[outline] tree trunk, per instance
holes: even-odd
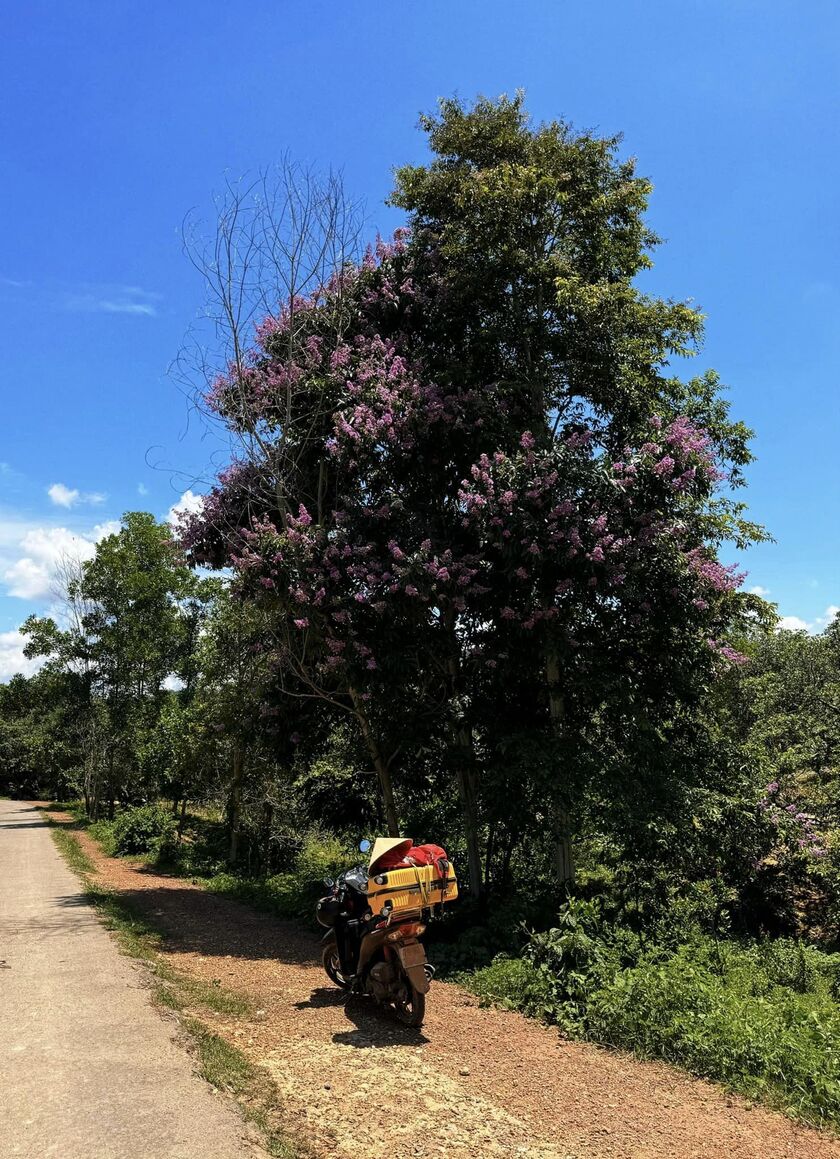
[[[486,878],[488,888],[495,883],[495,876],[493,873],[493,867],[495,852],[496,840],[497,822],[493,821],[489,826],[486,846],[484,858],[484,862]]]
[[[565,885],[574,885],[575,871],[572,849],[572,837],[569,814],[567,810],[558,806],[554,814],[555,843],[553,859],[553,864],[555,875],[559,883]]]
[[[357,719],[363,736],[368,748],[379,781],[387,828],[390,836],[400,836],[400,827],[393,789],[393,785],[389,767],[382,754],[376,737],[371,727],[362,698],[355,688],[351,688],[350,693]]]
[[[98,819],[99,775],[99,752],[98,739],[95,731],[91,729],[85,739],[84,776],[84,793],[86,805],[86,811],[89,818],[94,821]]]
[[[455,632],[454,621],[451,614],[447,626],[450,638],[450,653],[447,663],[449,678],[452,752],[455,760],[457,784],[459,792],[467,851],[470,892],[473,897],[480,898],[483,893],[484,884],[480,842],[480,829],[477,800],[478,783],[475,752],[471,730],[465,719],[460,703],[461,677],[458,659],[460,645]]]
[[[512,856],[518,837],[515,832],[511,832],[504,853],[502,868],[500,886],[501,891],[506,890],[510,875],[510,867]]]
[[[109,821],[114,819],[115,805],[115,775],[114,771],[115,761],[115,753],[112,746],[109,756],[109,760],[107,784],[108,802],[107,818]]]
[[[554,850],[552,859],[555,876],[561,885],[573,885],[575,873],[572,850],[572,837],[569,813],[560,793],[558,791],[553,806]],[[549,710],[552,730],[556,738],[561,739],[565,716],[565,706],[561,690],[559,657],[555,648],[550,647],[546,655],[545,668],[549,702]]]
[[[228,859],[231,866],[235,864],[238,852],[242,789],[244,774],[244,755],[243,750],[239,743],[236,743],[233,752],[233,763],[232,776],[228,804],[228,816],[230,837]]]
[[[271,875],[271,858],[273,807],[272,802],[266,801],[264,805],[264,827],[263,862],[263,873],[267,875]]]
[[[177,828],[177,832],[178,840],[181,841],[183,837],[183,832],[184,828],[187,803],[187,799],[185,795],[181,801],[180,815]]]
[[[477,778],[475,768],[475,756],[471,736],[468,728],[464,725],[457,725],[452,732],[457,765],[456,770],[458,788],[461,805],[468,859],[468,871],[471,896],[478,898],[482,896],[484,884],[480,844],[480,830],[477,803]]]

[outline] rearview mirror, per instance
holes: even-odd
[[[359,851],[362,853],[367,853],[372,849],[372,844],[368,839],[363,839],[359,844]]]

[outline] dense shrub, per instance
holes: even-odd
[[[533,936],[522,959],[501,958],[461,980],[483,1000],[504,1005],[557,1024],[567,1033],[681,1065],[695,1073],[721,1082],[753,1098],[762,1098],[812,1122],[840,1124],[840,1011],[836,999],[840,985],[840,954],[827,954],[789,938],[741,945],[700,934],[674,949],[646,944],[624,929],[598,930],[598,907],[578,901],[565,907],[556,928]]]
[[[218,873],[204,880],[208,889],[249,903],[285,918],[312,918],[316,900],[325,893],[324,878],[334,878],[338,872],[354,863],[357,859],[335,838],[315,833],[306,836],[288,872],[276,874],[270,877],[246,878],[228,872]]]
[[[833,1001],[822,970],[814,974],[810,989],[797,992],[775,982],[761,967],[759,955],[727,946],[722,971],[714,969],[709,955],[687,945],[663,963],[644,961],[639,966],[620,972],[590,996],[583,1023],[588,1038],[628,1049],[643,1057],[654,1057],[681,1064],[694,1073],[717,1080],[752,1097],[763,1097],[815,1122],[840,1120],[840,1010]]]
[[[100,846],[105,854],[109,856],[113,856],[117,853],[116,846],[116,841],[114,829],[115,822],[104,819],[90,823],[87,828],[89,833]]]
[[[159,853],[164,845],[174,840],[176,829],[176,821],[169,809],[155,804],[149,804],[128,809],[118,815],[111,825],[114,853],[119,856],[136,854]]]
[[[473,992],[485,1003],[520,1011],[532,1017],[554,1023],[556,1012],[552,985],[543,972],[526,959],[499,956],[489,965],[469,974],[456,975],[456,980]]]

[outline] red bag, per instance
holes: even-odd
[[[406,861],[410,864],[419,866],[436,865],[442,860],[448,860],[446,852],[443,848],[435,844],[426,844],[418,846],[413,846],[405,856]]]
[[[426,844],[417,846],[412,846],[400,856],[400,850],[395,850],[382,856],[377,862],[377,870],[382,871],[392,869],[416,867],[417,866],[440,865],[441,860],[448,861],[447,854],[443,848],[434,844]]]
[[[390,851],[382,855],[376,862],[376,872],[380,872],[393,869],[410,867],[413,863],[405,859],[407,855],[398,848]],[[409,853],[412,851],[410,846]]]

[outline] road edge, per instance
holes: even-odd
[[[195,1009],[203,1007],[235,1017],[244,1017],[253,1012],[249,998],[225,988],[208,986],[165,963],[158,951],[162,933],[132,909],[115,891],[95,880],[98,871],[74,833],[65,828],[43,804],[38,806],[56,848],[80,883],[83,892],[122,954],[133,959],[144,972],[153,1005],[161,1016],[176,1020],[181,1042],[197,1064],[195,1073],[231,1100],[246,1123],[259,1135],[259,1144],[272,1159],[309,1159],[311,1152],[282,1123],[282,1102],[276,1085],[266,1070],[250,1062],[237,1047],[208,1027]]]

